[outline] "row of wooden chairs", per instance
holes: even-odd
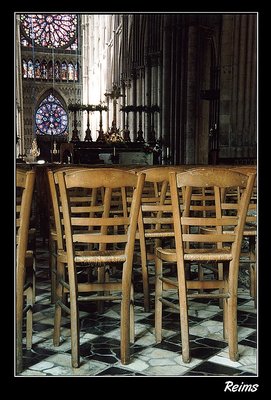
[[[85,168],[68,166],[64,168],[48,169],[48,177],[52,199],[53,219],[51,239],[54,245],[51,258],[52,300],[55,304],[55,317],[53,341],[56,346],[60,344],[61,310],[70,313],[71,322],[72,367],[80,366],[79,341],[79,312],[78,301],[93,300],[97,302],[99,311],[103,310],[104,301],[121,300],[121,361],[124,365],[130,361],[129,343],[134,341],[133,288],[133,263],[137,242],[141,259],[145,311],[150,311],[148,264],[150,260],[155,261],[155,329],[157,342],[162,341],[162,304],[170,305],[165,295],[168,288],[178,290],[184,362],[190,361],[187,310],[188,299],[197,295],[214,297],[223,299],[225,332],[225,338],[229,337],[230,359],[238,359],[236,313],[238,268],[245,224],[248,220],[247,212],[253,195],[256,169],[231,172],[230,168],[195,168],[184,166],[129,168]],[[213,261],[211,268],[216,271],[221,267],[215,283],[209,280],[205,281],[202,272],[198,281],[187,279],[188,267],[194,261],[208,265]],[[173,279],[163,276],[163,262],[177,265],[177,273]],[[225,208],[226,200],[233,204],[233,197],[229,190],[231,186],[239,188],[236,208]],[[207,189],[212,191],[212,200],[201,196]],[[256,263],[252,261],[254,284],[256,288]],[[205,212],[199,216],[199,203],[205,207]],[[235,231],[226,233],[224,225]],[[190,219],[190,207],[195,215]],[[197,207],[191,207],[193,198]],[[200,247],[194,246],[199,239]],[[215,247],[210,246],[215,241]],[[219,289],[218,294],[213,291]],[[253,294],[256,298],[256,289]]]

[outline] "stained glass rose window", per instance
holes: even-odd
[[[21,14],[21,31],[24,39],[22,42],[23,45],[32,45],[50,48],[68,48],[70,45],[72,49],[76,49],[77,27],[77,18],[76,14]]]
[[[68,117],[66,112],[58,99],[51,94],[45,98],[40,104],[36,112],[35,118],[36,124],[38,130],[37,133],[42,134],[55,135],[66,134],[67,132],[68,121]]]

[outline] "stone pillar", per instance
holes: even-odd
[[[220,157],[224,158],[247,157],[256,157],[257,119],[257,81],[256,68],[257,62],[256,37],[257,27],[256,29],[257,18],[256,14],[240,14],[238,15],[223,15],[222,36],[221,44],[220,113],[220,119],[219,123],[220,133]]]
[[[22,77],[22,64],[21,55],[20,32],[20,16],[18,13],[16,16],[16,39],[17,37],[16,44],[17,50],[16,65],[16,139],[18,140],[17,151],[16,156],[23,155],[25,151],[24,140],[24,115],[23,100]]]
[[[185,135],[186,133],[185,144],[185,164],[195,164],[195,150],[196,142],[195,144],[196,126],[196,102],[197,76],[196,72],[197,70],[197,27],[193,26],[190,26],[188,32],[188,45],[187,68],[187,107],[186,128]]]
[[[165,20],[163,40],[162,75],[162,86],[163,94],[161,102],[163,112],[161,113],[162,119],[161,123],[162,139],[164,146],[162,152],[162,158],[165,162],[166,157],[171,154],[167,154],[167,149],[170,145],[170,121],[169,117],[170,111],[170,96],[171,88],[170,84],[171,74],[171,49],[172,31],[170,27],[170,22],[171,16],[166,14]]]

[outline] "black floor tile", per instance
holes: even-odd
[[[253,333],[246,338],[240,341],[239,343],[242,345],[249,346],[255,348],[257,348],[257,333],[255,332]]]
[[[153,347],[158,348],[169,351],[176,352],[176,356],[178,354],[181,354],[181,345],[176,344],[172,343],[168,342],[170,341],[163,340],[162,342],[153,346]]]
[[[242,311],[238,311],[237,313],[238,321],[238,326],[248,327],[249,328],[256,329],[257,325],[257,315],[256,317],[255,313],[251,313]]]
[[[123,368],[113,367],[109,367],[109,368],[96,375],[97,376],[144,376],[144,375],[137,372],[130,371]]]
[[[55,352],[47,349],[42,349],[35,345],[34,344],[31,350],[27,350],[23,348],[23,368],[26,369],[42,361],[44,361],[50,356],[55,354]]]
[[[209,339],[207,338],[198,338],[192,339],[194,338],[190,337],[190,347],[191,357],[194,358],[199,359],[206,360],[221,351],[221,349],[227,347],[227,343],[221,341]]]
[[[207,361],[205,361],[189,371],[189,372],[184,374],[184,375],[189,375],[196,376],[194,375],[203,376],[236,376],[240,375],[241,370],[234,368]]]

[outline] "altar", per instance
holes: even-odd
[[[88,164],[93,165],[102,164],[109,165],[113,164],[128,165],[150,165],[159,164],[159,155],[152,151],[152,148],[144,143],[131,142],[127,143],[114,143],[83,141],[76,141],[66,142],[54,140],[52,144],[49,140],[45,141],[38,140],[38,145],[40,149],[40,154],[37,159],[40,160],[51,163],[52,162],[68,164],[68,163],[79,164]]]

